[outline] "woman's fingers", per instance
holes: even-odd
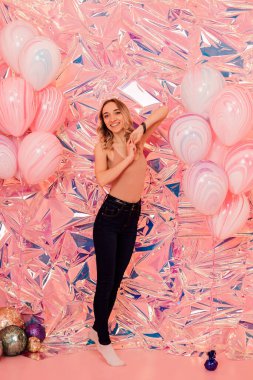
[[[139,127],[131,133],[130,138],[132,140],[134,144],[137,144],[141,139],[143,135],[143,129],[139,129]]]
[[[129,145],[135,145],[131,138],[130,137],[127,143]]]
[[[132,136],[130,136],[129,141],[128,139],[129,143],[134,143],[134,140]]]

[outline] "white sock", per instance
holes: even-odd
[[[97,348],[98,350],[110,366],[124,366],[125,364],[118,356],[114,350],[112,346],[112,344],[106,345],[102,345],[99,343],[97,343]]]
[[[99,343],[97,332],[92,328],[91,329],[90,334],[90,338],[95,342],[98,350],[103,357],[109,365],[114,366],[122,366],[126,364],[118,357],[112,346],[112,344],[107,345],[103,345]]]

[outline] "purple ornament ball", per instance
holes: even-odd
[[[27,325],[25,329],[25,332],[28,338],[31,337],[35,337],[42,341],[44,340],[46,336],[46,332],[44,326],[43,326],[38,323],[32,323],[28,325]]]
[[[208,371],[212,371],[216,370],[216,369],[218,365],[218,361],[217,363],[216,359],[210,359],[206,360],[206,361],[204,365],[205,367]]]

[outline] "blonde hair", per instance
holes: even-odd
[[[103,118],[103,109],[105,105],[111,102],[115,103],[117,107],[120,111],[123,117],[126,141],[128,141],[130,135],[134,129],[133,127],[133,123],[128,107],[121,101],[116,98],[113,98],[106,100],[103,104],[99,112],[99,125],[97,129],[98,135],[99,133],[100,140],[104,149],[110,149],[112,148],[113,140],[113,133],[107,128]]]

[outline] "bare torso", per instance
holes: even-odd
[[[139,149],[134,160],[111,184],[110,194],[115,197],[128,202],[137,202],[140,200],[144,185],[147,164],[143,153],[143,149]],[[112,150],[107,152],[107,156],[108,168],[112,168],[120,162],[125,158],[127,154],[125,148],[115,145]]]

